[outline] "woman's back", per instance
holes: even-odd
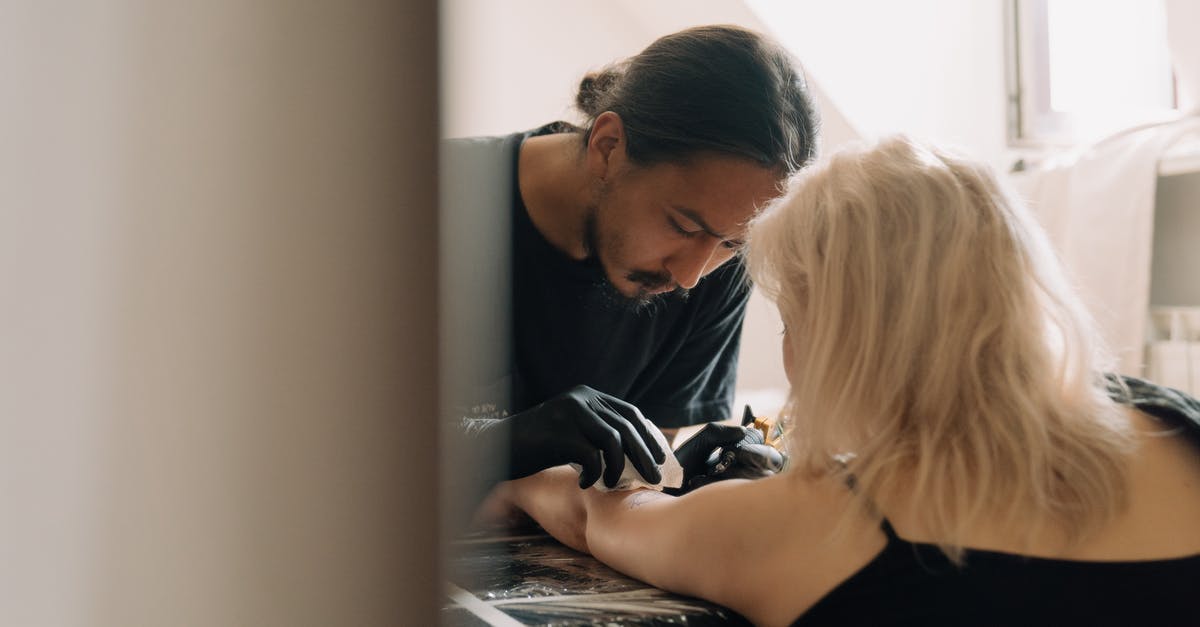
[[[980,525],[962,540],[965,546],[1053,558],[1079,560],[1138,560],[1175,557],[1200,553],[1200,450],[1181,431],[1179,425],[1170,425],[1131,408],[1127,414],[1138,435],[1136,447],[1129,458],[1130,506],[1106,526],[1077,546],[1068,546],[1062,533],[1047,533],[1024,547],[1020,529],[1011,529],[992,524]],[[884,512],[900,536],[915,542],[931,542],[935,540],[920,521],[919,512],[906,511],[898,504],[882,505]],[[1024,517],[1032,520],[1037,512],[1028,512]]]
[[[1137,432],[1137,446],[1129,457],[1131,502],[1125,511],[1080,544],[1064,542],[1065,533],[1050,531],[1026,543],[1025,530],[984,523],[962,539],[967,549],[962,568],[953,564],[937,546],[938,537],[930,534],[917,508],[909,506],[901,492],[879,506],[884,521],[876,527],[861,525],[846,555],[858,565],[842,564],[843,570],[854,572],[824,592],[814,604],[810,595],[789,595],[785,586],[779,586],[777,599],[791,608],[778,607],[761,615],[770,623],[784,616],[800,617],[795,624],[1126,624],[1130,621],[1173,624],[1200,623],[1200,610],[1193,610],[1189,597],[1200,574],[1200,450],[1179,428],[1132,409],[1127,413]],[[788,571],[800,582],[812,577],[806,566],[784,550],[774,557],[779,563],[760,570]],[[1037,519],[1036,512],[1021,513],[1026,520]]]
[[[1200,555],[1157,560],[1083,561],[1032,557],[1012,553],[969,550],[961,567],[951,563],[936,545],[910,542],[896,534],[885,521],[883,532],[889,536],[887,546],[874,560],[803,613],[794,625],[851,624],[890,625],[1157,625],[1196,624],[1200,617],[1191,596],[1200,570]]]
[[[842,150],[798,176],[788,194],[754,222],[749,235],[748,267],[756,285],[778,304],[784,325],[784,366],[791,386],[785,410],[795,479],[826,473],[831,459],[852,455],[848,465],[865,527],[856,547],[879,546],[866,560],[850,547],[858,571],[880,555],[911,556],[922,543],[942,549],[947,564],[965,563],[956,585],[987,578],[980,561],[1004,563],[1003,576],[1039,589],[1033,567],[1103,572],[1097,561],[1155,560],[1200,554],[1200,454],[1184,436],[1163,436],[1152,418],[1117,406],[1097,375],[1113,363],[1101,336],[1034,214],[989,168],[963,156],[899,136],[863,148]],[[908,578],[936,587],[948,579],[923,578],[925,560],[905,559]],[[811,537],[792,544],[797,556],[804,555]],[[879,519],[887,520],[897,533],[887,535],[879,528]],[[1000,553],[1044,559],[1007,560]],[[809,508],[840,507],[834,500]]]

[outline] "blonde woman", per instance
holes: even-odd
[[[767,480],[718,482],[678,498],[651,491],[614,492],[580,491],[575,471],[558,467],[505,485],[505,496],[564,543],[657,587],[722,603],[758,624],[1200,624],[1200,613],[1188,599],[1200,575],[1200,454],[1181,427],[1111,401],[1100,373],[1108,365],[1085,311],[1071,291],[1043,234],[1028,213],[985,166],[901,137],[838,154],[795,178],[787,195],[760,215],[750,227],[747,261],[756,285],[775,301],[786,326],[781,345],[791,390],[786,411],[790,466]]]

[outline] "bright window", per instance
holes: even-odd
[[[1165,119],[1176,112],[1174,84],[1167,44],[1165,11],[1162,0],[1011,0],[1009,5],[1010,77],[1010,138],[1019,143],[1067,143],[1092,140],[1130,126]]]

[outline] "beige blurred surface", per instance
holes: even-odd
[[[219,2],[4,3],[0,11],[0,251],[0,279],[6,304],[0,318],[0,499],[0,625],[433,625],[439,600],[435,487],[426,477],[436,462],[436,2]]]

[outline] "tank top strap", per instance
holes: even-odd
[[[888,542],[888,546],[892,546],[903,541],[897,534],[888,519],[884,516],[880,516],[881,521],[880,528],[885,534]],[[857,478],[853,473],[847,472],[843,478],[844,483],[850,492],[857,494]],[[872,513],[879,515],[879,512],[872,502],[866,505]],[[845,464],[841,463],[842,468],[845,469]]]
[[[887,538],[888,544],[891,545],[902,541],[897,534],[890,522],[886,517],[882,517],[880,525],[880,529],[883,531]]]

